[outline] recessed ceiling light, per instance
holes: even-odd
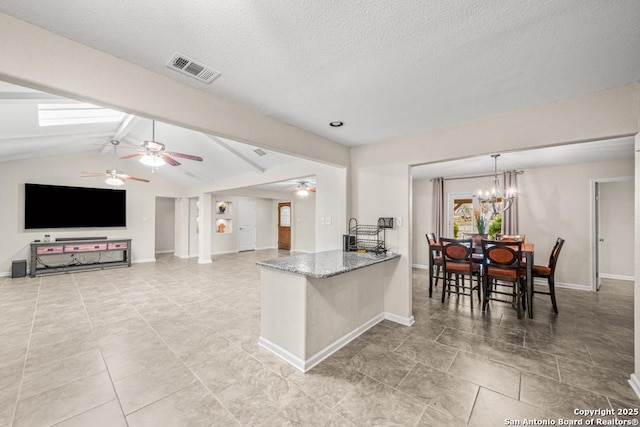
[[[329,123],[329,125],[332,127],[340,127],[344,125],[344,122],[340,121],[334,121]]]

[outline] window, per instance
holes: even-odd
[[[39,124],[41,127],[48,126],[95,123],[114,122],[122,121],[124,113],[86,103],[48,103],[46,104],[38,104],[38,114]]]

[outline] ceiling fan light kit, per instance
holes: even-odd
[[[116,186],[120,186],[124,185],[124,180],[123,180],[117,176],[109,176],[105,181],[106,184]]]
[[[306,182],[303,181],[298,183],[295,190],[296,195],[300,197],[306,197],[308,196],[310,192],[314,192],[316,191],[315,187],[312,187]]]
[[[144,141],[140,144],[140,148],[137,153],[132,154],[120,157],[120,159],[128,159],[142,156],[139,160],[141,163],[151,167],[153,173],[159,167],[168,164],[175,166],[179,166],[181,163],[175,160],[174,157],[197,161],[203,161],[203,157],[187,154],[167,151],[165,145],[159,142],[155,141],[155,120],[152,120],[152,139],[149,141]]]
[[[117,146],[121,143],[117,140],[111,140],[110,143],[112,144],[114,152],[114,162],[113,169],[108,170],[104,173],[92,172],[81,172],[81,177],[102,177],[107,176],[105,183],[115,187],[124,185],[125,181],[130,179],[139,181],[144,182],[150,182],[149,180],[135,177],[125,174],[121,171],[117,170],[116,164],[118,159],[117,154]]]
[[[155,169],[156,168],[162,166],[166,164],[165,160],[158,154],[156,153],[147,153],[141,157],[139,161],[143,164],[151,167]]]

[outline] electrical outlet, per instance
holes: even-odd
[[[332,218],[330,217],[326,217],[325,220],[325,224],[327,225],[331,225],[332,223]]]
[[[399,227],[403,226],[402,225],[402,217],[397,217],[396,220],[396,225]]]

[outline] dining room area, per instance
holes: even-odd
[[[523,268],[531,267],[526,279],[532,284],[533,265],[549,267],[550,257],[559,238],[565,240],[554,277],[555,287],[587,291],[599,291],[603,278],[632,282],[634,273],[634,182],[634,138],[613,139],[472,157],[453,161],[420,165],[412,167],[412,267],[429,270],[431,254],[426,234],[433,233],[437,243],[440,238],[459,239],[475,237],[474,257],[480,265],[482,256],[480,239],[494,240],[501,235],[522,236]],[[540,276],[535,282],[546,286],[548,279]]]
[[[604,154],[602,141],[423,165],[413,167],[412,194],[412,273],[415,326],[436,342],[436,347],[419,356],[433,364],[436,358],[443,372],[481,385],[468,420],[470,425],[502,425],[508,419],[572,417],[572,410],[582,407],[611,409],[620,420],[632,420],[617,414],[618,409],[639,406],[628,380],[634,369],[633,277],[634,229],[633,139],[607,140],[609,150]],[[433,323],[445,327],[436,332],[430,330]],[[500,406],[499,416],[488,408]]]

